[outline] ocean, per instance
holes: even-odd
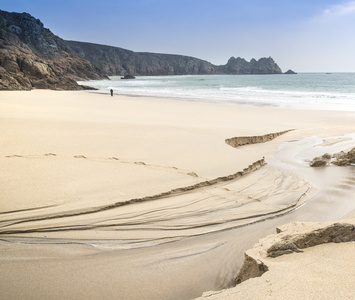
[[[115,95],[119,94],[123,95],[157,97],[195,101],[245,104],[263,106],[273,106],[285,108],[327,110],[338,110],[355,111],[355,73],[301,73],[294,75],[287,75],[283,74],[275,75],[194,75],[172,76],[154,76],[138,77],[132,80],[122,80],[118,77],[111,78],[111,80],[89,81],[78,83],[98,88],[100,93],[108,93],[111,88]]]

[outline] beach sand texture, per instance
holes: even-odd
[[[53,294],[56,298],[79,299],[188,299],[199,296],[205,291],[224,288],[230,286],[243,261],[243,252],[257,242],[259,238],[272,232],[276,226],[298,219],[302,221],[326,221],[337,220],[355,208],[352,198],[354,190],[354,167],[344,168],[332,167],[328,170],[314,170],[307,167],[307,161],[320,152],[344,150],[354,146],[355,113],[351,112],[285,110],[271,107],[256,107],[135,97],[113,96],[82,92],[32,91],[28,92],[2,92],[0,96],[1,143],[0,152],[0,244],[1,258],[0,292],[5,299],[43,298]],[[238,141],[237,137],[263,137],[271,133],[278,133],[268,141],[252,138],[253,143],[236,147],[226,140]],[[315,201],[313,195],[327,195],[324,199]],[[286,146],[280,150],[279,145],[287,142]]]
[[[355,253],[355,219],[345,219],[335,223],[291,223],[278,229],[281,233],[272,235],[260,240],[254,247],[246,252],[249,260],[254,264],[253,277],[239,284],[234,288],[216,292],[206,292],[200,299],[224,299],[228,300],[235,299],[257,299],[261,297],[265,299],[354,299]],[[302,249],[273,258],[269,256],[268,250],[286,240],[292,239],[302,241],[307,240],[307,236],[310,236],[309,241],[314,242],[317,236],[323,243]],[[327,239],[331,239],[332,235],[345,238],[344,242],[339,241],[327,243]],[[344,235],[339,234],[339,228],[345,228]],[[253,268],[249,266],[249,272]],[[330,231],[329,235],[324,233]]]

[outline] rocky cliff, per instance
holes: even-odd
[[[104,79],[108,76],[121,75],[187,75],[210,74],[281,74],[281,70],[271,57],[257,60],[253,59],[249,62],[242,58],[231,57],[226,65],[218,66],[197,58],[179,55],[139,52],[135,52],[121,48],[73,41],[65,41],[52,33],[49,29],[45,28],[41,21],[26,13],[11,13],[0,10],[0,90],[29,90],[33,88],[68,89],[83,89],[75,81],[80,80],[95,80]]]
[[[62,39],[55,35],[48,29],[44,27],[40,20],[36,19],[27,13],[11,13],[0,10],[0,90],[28,90],[35,88],[67,89],[74,90],[83,88],[76,83],[76,80],[103,79],[106,78],[99,69],[83,58],[71,50]]]
[[[103,73],[110,76],[119,75],[127,75],[127,74],[148,76],[151,75],[180,75],[215,74],[217,69],[209,62],[192,57],[177,55],[139,52],[135,52],[121,48],[95,44],[72,41],[66,41],[70,48],[99,68]]]
[[[228,61],[226,65],[220,67],[222,73],[229,74],[281,74],[282,72],[278,65],[274,61],[271,57],[267,58],[262,58],[258,60],[252,59],[249,63],[245,59],[238,57],[239,58],[231,57]]]
[[[71,41],[67,41],[68,46],[73,50],[96,66],[106,75],[112,76],[117,75],[124,75],[128,74],[145,76],[150,75],[182,75],[217,74],[282,74],[281,70],[271,57],[257,60],[253,59],[249,62],[242,58],[237,58],[231,57],[226,65],[218,66],[197,58],[179,55],[139,52],[135,52],[121,48],[82,42]]]

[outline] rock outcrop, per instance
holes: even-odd
[[[274,61],[271,57],[267,58],[262,58],[257,61],[253,58],[249,63],[245,59],[238,57],[239,58],[231,57],[225,66],[220,66],[221,73],[228,74],[281,74],[282,72],[278,65]]]
[[[105,75],[113,76],[114,75],[124,75],[131,74],[144,76],[155,75],[193,75],[216,74],[282,74],[281,70],[271,57],[267,58],[262,58],[257,61],[253,59],[249,62],[242,58],[230,58],[227,64],[220,66],[214,65],[207,61],[192,57],[179,55],[151,53],[143,52],[135,52],[121,48],[95,44],[72,41],[66,41],[70,48],[99,68]]]
[[[98,69],[89,62],[71,50],[62,39],[55,35],[48,29],[44,27],[40,20],[36,19],[27,13],[11,13],[0,10],[0,90],[29,90],[33,88],[46,89],[78,90],[85,88],[76,84],[76,80],[101,79],[107,78]]]
[[[135,76],[131,75],[126,75],[122,77],[120,78],[122,79],[135,79]]]
[[[297,74],[297,73],[290,69],[283,74],[286,74],[293,75]]]
[[[329,165],[330,163],[339,166],[348,166],[354,164],[355,164],[355,148],[354,148],[348,152],[341,151],[341,152],[331,155],[327,153],[320,157],[316,157],[310,162],[310,166],[313,167],[323,167]]]

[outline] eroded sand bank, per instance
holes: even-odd
[[[261,297],[265,299],[354,299],[353,283],[355,264],[355,219],[345,219],[337,222],[319,223],[312,223],[294,222],[277,228],[278,234],[271,235],[263,239],[245,254],[245,261],[241,270],[236,279],[237,287],[226,290],[215,292],[206,292],[200,299],[257,299]]]
[[[262,236],[273,231],[274,227],[295,219],[314,221],[327,221],[339,218],[355,207],[351,200],[353,185],[353,169],[309,170],[306,160],[311,159],[315,148],[322,152],[325,147],[344,148],[354,145],[355,114],[351,112],[325,112],[288,110],[266,107],[255,107],[117,96],[113,97],[81,92],[32,91],[0,93],[2,144],[0,150],[1,175],[0,200],[0,247],[3,254],[0,261],[3,272],[0,279],[1,291],[8,298],[18,299],[26,296],[41,297],[53,294],[60,298],[75,298],[170,299],[189,299],[201,295],[203,291],[225,288],[231,284],[243,261],[243,251],[249,248]],[[226,140],[285,132],[268,141],[234,148],[227,144]],[[316,198],[328,189],[327,198]],[[274,155],[281,144],[286,142],[278,155]],[[343,199],[341,206],[336,199]],[[321,149],[313,145],[323,144]]]

